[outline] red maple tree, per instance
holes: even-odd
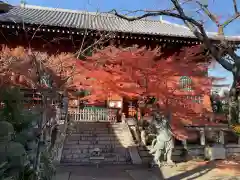
[[[34,51],[30,49],[24,49],[23,47],[19,47],[11,49],[5,46],[0,50],[0,65],[1,63],[0,72],[0,86],[16,86],[25,88],[42,89],[46,88],[44,83],[40,83],[41,76],[48,75],[51,82],[52,89],[60,91],[71,89],[79,88],[79,83],[77,83],[78,87],[73,83],[78,82],[85,82],[85,78],[81,75],[84,74],[84,66],[80,66],[81,62],[84,64],[83,60],[78,62],[77,61],[73,54],[67,53],[62,53],[54,55],[50,55],[46,53]]]
[[[149,50],[145,48],[138,48],[136,47],[121,49],[110,46],[99,51],[92,56],[87,58],[88,66],[86,69],[90,70],[84,75],[90,79],[91,79],[91,85],[88,89],[92,92],[90,96],[86,97],[88,100],[105,99],[111,94],[115,94],[123,97],[143,99],[147,99],[150,96],[156,97],[162,111],[166,113],[171,111],[172,119],[171,124],[176,136],[180,139],[188,138],[189,135],[183,125],[198,125],[209,124],[208,119],[209,112],[211,112],[211,108],[209,96],[212,82],[215,79],[207,76],[207,71],[210,60],[210,58],[203,53],[201,46],[195,46],[181,49],[177,51],[165,53],[159,49]],[[192,82],[190,91],[181,90],[179,81],[181,76],[190,77]],[[194,102],[198,96],[200,102]]]
[[[122,49],[110,46],[98,51],[92,56],[83,61],[75,58],[72,54],[63,53],[55,55],[49,55],[46,53],[36,52],[20,47],[15,49],[3,48],[0,55],[0,60],[1,66],[0,71],[1,85],[14,85],[32,88],[43,88],[39,83],[39,68],[50,75],[54,90],[74,90],[87,89],[92,93],[84,98],[91,102],[105,100],[112,94],[133,99],[147,99],[150,95],[157,98],[162,111],[166,113],[171,111],[172,117],[171,125],[174,131],[179,139],[187,138],[188,135],[183,125],[196,125],[208,123],[206,119],[207,112],[211,112],[209,96],[211,84],[214,79],[206,76],[209,61],[209,57],[204,55],[200,46],[195,46],[181,49],[177,51],[167,52],[160,49],[149,50],[145,48],[140,48],[134,47]],[[181,76],[191,77],[192,81],[191,86],[192,90],[188,91],[180,90],[179,80]],[[196,96],[201,96],[203,103],[195,103],[192,98],[186,98]]]

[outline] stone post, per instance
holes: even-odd
[[[126,118],[125,113],[121,113],[121,121],[122,123],[126,123]]]
[[[219,141],[223,146],[225,143],[224,134],[225,134],[223,130],[222,129],[219,133]]]
[[[147,136],[146,131],[142,129],[141,134],[141,141],[142,145],[146,146],[147,145],[147,141],[146,136]]]
[[[187,140],[183,140],[182,142],[184,149],[188,150],[187,149]]]
[[[205,135],[205,131],[206,130],[202,129],[200,131],[200,141],[201,145],[204,145],[202,146],[206,145]]]

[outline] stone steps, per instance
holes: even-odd
[[[109,141],[114,140],[117,138],[111,135],[110,138],[108,134],[108,136],[102,136],[98,135],[98,137],[93,137],[89,135],[88,136],[79,134],[72,134],[72,135],[68,137],[68,140],[74,141],[83,140],[94,140],[92,139],[99,140],[109,140]],[[124,136],[121,137],[124,138]]]
[[[101,148],[108,147],[106,148],[111,147],[122,147],[127,148],[129,143],[125,142],[126,143],[114,142],[106,142],[108,143],[103,142],[99,141],[101,142],[91,143],[86,141],[86,142],[79,141],[81,142],[77,143],[73,142],[69,141],[71,142],[66,142],[65,144],[65,148],[75,148],[73,147],[82,148],[87,148],[85,147],[93,148],[97,147]]]
[[[125,129],[119,129],[121,130],[79,130],[75,132],[73,130],[72,134],[114,134],[112,135],[117,134],[125,131],[123,130]]]
[[[131,159],[128,151],[128,147],[133,143],[131,138],[129,138],[129,134],[127,133],[128,129],[126,129],[126,125],[120,124],[119,123],[113,124],[106,122],[95,122],[97,123],[91,122],[86,122],[80,123],[80,122],[75,124],[75,129],[72,134],[67,137],[66,136],[61,163],[85,165],[86,164],[92,164],[96,161],[91,159],[91,153],[93,149],[99,148],[101,151],[101,157],[105,158],[101,160],[101,164],[127,164],[131,163]]]
[[[77,161],[82,161],[82,159],[89,159],[91,157],[88,152],[80,153],[82,152],[76,151],[75,153],[71,152],[73,153],[68,153],[64,159],[68,159],[70,160],[75,159]],[[105,153],[103,152],[101,153],[105,160],[110,160],[111,158],[111,162],[112,161],[116,160],[115,161],[118,159],[121,159],[121,161],[125,161],[125,155],[123,152],[122,154],[116,153]]]
[[[66,151],[67,155],[69,153],[83,153],[90,152],[92,149],[97,148],[101,148],[102,152],[102,153],[107,152],[125,152],[126,148],[122,147],[114,147],[114,148],[113,150],[111,145],[111,147],[107,147],[104,145],[105,146],[96,145],[94,146],[85,146],[85,149],[83,146],[79,147],[81,146],[74,148],[66,148],[66,147],[63,149],[65,153]]]
[[[84,132],[78,133],[72,133],[73,138],[74,136],[83,137],[97,137],[95,136],[102,137],[117,137],[122,138],[126,136],[122,135],[122,134],[124,131],[115,133],[99,132],[89,133]]]
[[[97,137],[76,135],[69,137],[66,138],[66,145],[70,144],[71,145],[75,144],[76,145],[84,145],[99,144],[103,144],[107,145],[111,144],[118,145],[127,145],[131,143],[132,143],[132,141],[128,139],[127,140],[124,136],[120,137],[114,136],[110,134],[106,136],[100,135],[100,133]]]

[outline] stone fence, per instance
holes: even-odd
[[[200,159],[211,158],[215,157],[216,159],[220,157],[225,158],[231,156],[236,156],[240,155],[240,138],[234,134],[228,125],[220,124],[213,126],[187,126],[186,128],[190,131],[194,131],[198,134],[198,138],[192,142],[187,140],[181,141],[175,140],[175,147],[172,155],[172,159],[176,162],[185,161],[191,159]],[[141,158],[143,163],[147,163],[151,161],[152,156],[149,152],[150,146],[149,142],[144,141],[144,136],[143,138],[141,132],[140,128],[137,133],[137,125],[133,119],[129,119],[127,122],[131,130],[133,135],[138,143],[139,144],[144,144],[145,146],[142,145],[138,146],[139,155]],[[235,139],[234,143],[229,143],[229,139],[231,140]],[[136,138],[140,132],[142,138]],[[233,134],[234,138],[233,137],[229,137],[229,133]],[[211,157],[207,154],[211,154]]]
[[[173,151],[172,158],[173,161],[176,162],[180,162],[187,161],[193,159],[205,159],[204,150],[205,150],[205,146],[197,145],[189,145],[187,150],[185,150],[183,146],[176,146]],[[153,157],[149,152],[150,147],[148,146],[139,146],[138,148],[140,157],[141,157],[143,163],[150,163]],[[225,145],[226,151],[226,157],[239,156],[240,154],[240,145],[236,144],[227,144],[229,145]]]
[[[227,152],[226,150],[227,154],[227,157],[236,156],[240,156],[240,144],[227,144],[229,145],[225,145]]]

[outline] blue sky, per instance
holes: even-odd
[[[118,10],[118,11],[146,9],[150,10],[163,9],[171,7],[170,0],[26,0],[27,4],[60,8],[79,10],[96,11],[107,12],[114,8]],[[207,2],[208,2],[210,10],[213,12],[223,20],[230,16],[233,11],[232,0],[201,0]],[[216,65],[216,66],[208,72],[212,75],[226,77],[226,82],[231,83],[232,79],[231,74],[223,69],[220,65]],[[240,35],[240,19],[231,24],[225,31],[226,35]],[[196,12],[197,7],[193,5],[188,5],[186,8],[189,15],[196,16],[200,17]],[[207,21],[207,18],[201,17],[199,18],[206,20],[205,24],[208,31],[216,31],[216,27],[209,21]],[[163,17],[163,19],[176,23],[182,24],[182,21],[166,17]],[[4,0],[9,3],[16,5],[20,4],[20,0]]]

